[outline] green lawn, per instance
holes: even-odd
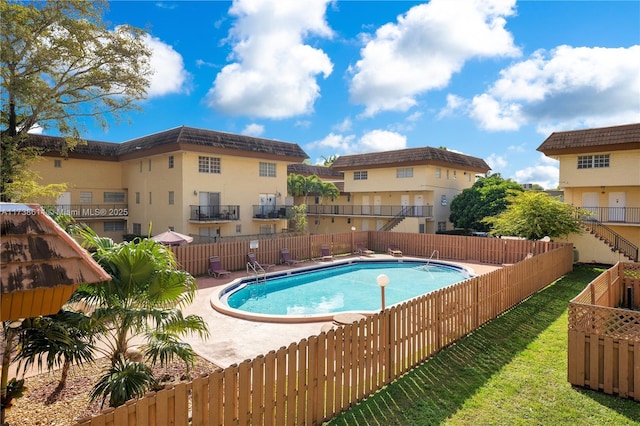
[[[510,311],[454,345],[444,350],[423,364],[352,409],[332,420],[328,425],[432,425],[436,424],[459,425],[623,425],[640,424],[640,403],[586,390],[571,387],[567,380],[567,302],[580,292],[592,279],[604,270],[580,265],[572,272]]]

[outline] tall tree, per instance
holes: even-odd
[[[108,115],[119,120],[122,112],[136,108],[136,102],[144,98],[151,78],[150,59],[151,53],[144,43],[141,30],[125,25],[109,30],[101,20],[108,3],[102,0],[16,1],[1,0],[0,5],[0,39],[1,107],[0,130],[2,154],[0,165],[0,200],[7,200],[12,196],[6,186],[20,179],[29,161],[39,155],[39,150],[28,147],[27,132],[34,128],[54,129],[67,139],[63,152],[74,147],[78,143],[83,129],[81,118],[92,117],[106,129]]]
[[[297,174],[291,174],[286,178],[288,179],[287,188],[290,195],[297,196],[304,196],[303,202],[306,206],[308,204],[307,199],[309,194],[319,191],[322,181],[317,175],[305,176]]]
[[[498,174],[494,174],[489,176],[478,179],[471,188],[466,189],[452,200],[450,210],[450,220],[456,228],[471,229],[478,231],[489,231],[489,224],[482,221],[486,217],[495,216],[506,209],[508,205],[509,196],[523,192],[522,186],[510,179],[504,179]]]
[[[573,233],[579,233],[583,232],[581,217],[589,216],[589,211],[578,210],[574,207],[544,193],[537,191],[525,191],[512,198],[507,209],[494,217],[487,217],[484,221],[492,226],[491,234],[516,236],[532,240],[537,240],[547,236],[551,238],[563,237]]]

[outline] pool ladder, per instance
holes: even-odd
[[[434,255],[436,255],[436,260],[439,260],[439,251],[436,249],[435,251],[434,249],[430,257],[427,261],[425,265],[425,267],[428,267],[430,262],[433,260]]]
[[[266,272],[264,268],[257,262],[252,263],[248,262],[247,263],[247,274],[248,276],[251,272],[255,278],[255,283],[258,284],[260,283],[260,279],[262,278],[262,283],[266,283]]]

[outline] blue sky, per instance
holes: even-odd
[[[141,112],[128,113],[129,122],[111,125],[107,133],[87,122],[86,139],[120,142],[182,125],[299,143],[314,164],[329,156],[424,146],[442,147],[485,159],[494,172],[522,183],[537,183],[546,188],[556,188],[558,177],[557,162],[546,158],[536,150],[550,132],[640,122],[640,1],[589,1],[433,0],[429,2],[397,1],[241,0],[229,1],[113,1],[105,18],[113,27],[125,23],[147,30],[146,40],[153,52],[154,78]]]

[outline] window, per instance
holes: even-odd
[[[132,230],[134,235],[141,235],[141,224],[139,223],[133,223],[133,227]]]
[[[80,192],[80,202],[83,203],[91,203],[93,202],[92,197],[92,192]]]
[[[149,192],[149,204],[152,204],[152,192]]]
[[[442,232],[446,231],[446,222],[438,222],[437,225],[437,230],[438,232]]]
[[[169,156],[168,159],[168,168],[174,168],[174,156]]]
[[[471,182],[471,179],[472,173],[468,172],[466,174],[468,178],[468,182]]]
[[[174,191],[169,191],[168,194],[168,204],[170,205],[174,205]]]
[[[140,192],[135,192],[135,202],[136,204],[140,204]]]
[[[57,168],[61,168],[61,160],[54,160],[54,167]]]
[[[142,172],[142,161],[140,161],[139,164],[139,172]]]
[[[259,233],[262,234],[271,234],[275,233],[275,225],[261,225],[259,229]]]
[[[441,168],[437,168],[435,172],[435,177],[438,179],[442,178],[441,177]]]
[[[453,179],[456,180],[457,178],[457,172],[455,169],[453,172]]]
[[[449,171],[447,168],[446,173],[446,179],[449,180]]]
[[[104,192],[103,194],[104,202],[107,203],[124,203],[125,201],[125,193],[123,192]]]
[[[447,204],[447,199],[446,195],[442,195],[441,198],[441,204],[442,206],[446,206]]]
[[[354,180],[367,180],[368,178],[368,172],[366,171],[354,171]]]
[[[259,165],[259,176],[266,177],[276,177],[276,164],[272,163],[260,162]]]
[[[315,204],[319,204],[320,202],[320,198],[319,196],[315,196],[314,198],[314,202]]]
[[[236,233],[241,233],[241,225],[236,225]]]
[[[150,158],[148,161],[148,171],[151,171],[152,169],[152,161]]]
[[[406,168],[398,168],[396,171],[396,177],[399,178],[409,178],[413,177],[413,169],[412,167],[408,167]]]
[[[104,232],[109,232],[124,231],[125,229],[125,222],[123,221],[115,221],[111,222],[107,221],[109,222],[104,222]]]
[[[199,156],[198,169],[200,173],[210,173],[221,174],[221,162],[220,158],[212,157]]]
[[[603,155],[596,155],[582,156],[578,156],[577,165],[577,169],[596,168],[604,168],[610,166],[610,157],[608,153]]]

